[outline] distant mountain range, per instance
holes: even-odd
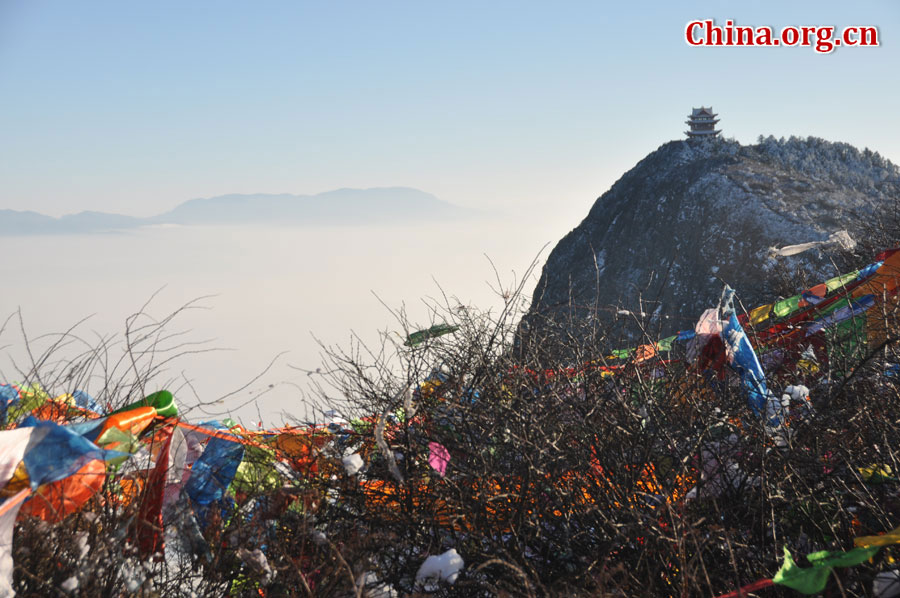
[[[273,194],[235,194],[190,200],[163,214],[145,218],[133,217],[116,214],[88,211],[56,218],[30,211],[0,210],[0,235],[93,233],[119,231],[150,225],[170,224],[181,225],[230,225],[253,224],[306,225],[359,225],[459,219],[472,215],[471,211],[438,199],[433,195],[413,188],[390,187],[363,189],[342,189],[311,195]]]

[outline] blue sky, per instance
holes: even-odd
[[[574,227],[596,198],[641,158],[666,141],[683,137],[685,116],[693,106],[714,105],[726,135],[751,144],[759,134],[813,135],[869,147],[900,163],[898,122],[900,3],[893,1],[618,2],[362,2],[94,1],[0,0],[0,208],[29,209],[56,215],[90,209],[138,215],[156,214],[190,198],[230,193],[276,192],[313,193],[341,187],[414,186],[464,206],[565,214]],[[839,48],[829,55],[818,55],[810,48],[689,48],[683,37],[686,22],[703,18],[732,19],[741,25],[874,25],[880,29],[880,48]]]

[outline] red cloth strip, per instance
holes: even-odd
[[[148,477],[132,536],[142,556],[146,558],[155,553],[163,551],[164,545],[162,507],[164,492],[169,465],[169,455],[173,428],[169,428],[167,437],[158,453],[156,465]]]
[[[6,500],[0,507],[0,516],[2,516],[14,507],[28,498],[33,493],[30,487],[22,490]]]
[[[774,581],[771,579],[761,579],[744,586],[735,591],[717,596],[716,598],[744,598],[746,594],[754,591],[770,587],[774,585]]]

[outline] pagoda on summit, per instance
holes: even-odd
[[[716,114],[712,112],[712,107],[706,108],[701,106],[700,108],[693,108],[688,121],[684,121],[690,126],[690,131],[685,132],[688,138],[703,138],[716,137],[721,131],[714,128],[719,121]]]

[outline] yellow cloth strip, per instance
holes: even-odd
[[[773,304],[768,304],[756,308],[751,311],[749,315],[750,320],[751,324],[755,325],[767,320],[773,308]]]
[[[854,538],[854,544],[859,547],[872,547],[876,546],[880,547],[900,543],[900,527],[899,527],[883,535],[865,536]]]
[[[829,292],[846,285],[855,280],[859,274],[859,270],[857,270],[852,272],[832,278],[825,282],[828,293]]]

